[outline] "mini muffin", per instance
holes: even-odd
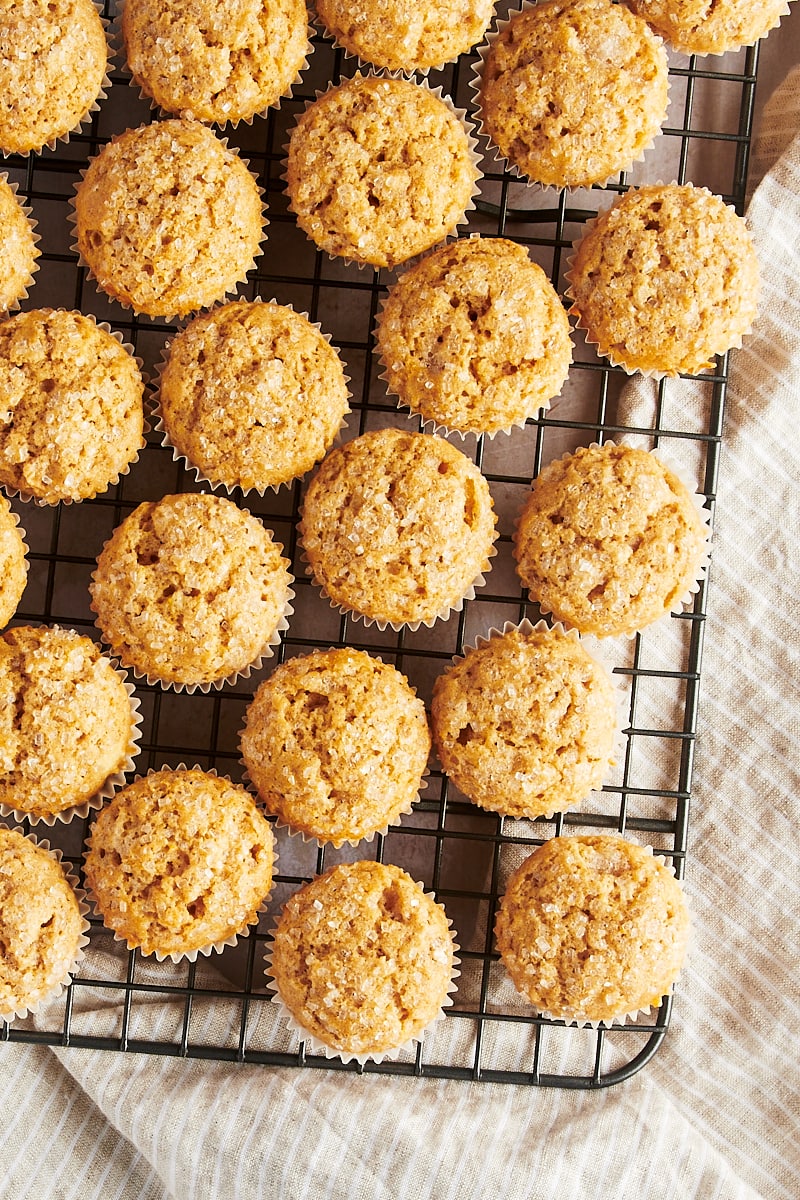
[[[535,479],[515,532],[514,549],[520,579],[544,611],[582,632],[601,636],[631,635],[669,613],[679,611],[705,565],[707,530],[695,499],[680,478],[653,453],[633,447],[608,443],[582,448],[547,465]]]
[[[312,574],[332,602],[383,625],[430,624],[460,604],[489,568],[495,534],[495,518],[488,484],[472,461],[442,438],[388,428],[367,433],[331,451],[311,481],[303,505],[300,535]]]
[[[222,299],[254,267],[265,227],[261,193],[245,162],[207,127],[195,121],[172,119],[127,131],[114,138],[91,162],[77,188],[74,202],[78,249],[101,289],[135,311],[153,317],[181,316]]]
[[[87,925],[77,896],[56,854],[18,831],[0,826],[0,1019],[8,1021],[15,1015],[22,1016],[59,995],[83,955]]]
[[[144,445],[143,398],[144,383],[135,358],[111,333],[80,312],[40,309],[17,314],[0,324],[0,482],[7,488],[45,504],[83,500],[106,490],[135,461]]]
[[[85,858],[86,881],[105,925],[131,949],[172,959],[220,950],[256,923],[273,883],[274,839],[270,826],[245,788],[198,768],[155,771],[120,790],[94,821]]]
[[[280,100],[296,81],[309,53],[308,22],[305,0],[204,0],[190,5],[174,0],[126,0],[122,14],[122,30],[128,66],[139,88],[166,112],[213,123],[248,121]]]
[[[0,151],[6,154],[35,152],[72,133],[88,114],[101,94],[106,78],[108,48],[103,24],[91,0],[48,0],[47,5],[35,0],[0,0]]]
[[[255,665],[277,640],[293,596],[287,561],[281,555],[282,548],[258,519],[226,499],[206,494],[180,494],[141,504],[116,528],[100,555],[90,591],[101,635],[124,665],[151,680],[186,688],[218,686]]]
[[[198,316],[172,340],[161,376],[159,398],[161,420],[169,443],[211,483],[265,491],[304,475],[322,457],[335,439],[349,410],[346,379],[339,355],[320,331],[304,316],[278,304],[240,300]]]
[[[0,315],[19,306],[19,301],[28,297],[27,289],[38,266],[37,262],[40,252],[37,245],[38,237],[34,232],[35,223],[29,219],[29,210],[21,205],[16,194],[16,188],[9,185],[7,174],[0,176]]]
[[[520,425],[549,405],[550,399],[558,394],[568,374],[572,349],[567,316],[556,292],[543,270],[529,259],[525,248],[504,238],[473,237],[440,247],[408,269],[390,289],[377,325],[377,343],[389,387],[412,411],[450,431],[493,434]]]
[[[436,680],[432,701],[431,720],[436,749],[446,774],[470,800],[482,807],[508,816],[534,818],[572,807],[601,785],[612,763],[618,726],[614,690],[605,668],[591,656],[573,633],[526,624],[494,635],[470,649]]]
[[[579,187],[605,183],[613,174],[629,169],[652,143],[665,119],[668,99],[667,57],[662,41],[639,16],[610,0],[547,0],[514,14],[487,45],[478,92],[483,128],[509,162],[532,181],[544,185]]]
[[[314,1038],[326,1052],[344,1059],[381,1057],[420,1037],[439,1015],[451,989],[456,949],[445,912],[403,869],[371,861],[340,864],[293,894],[285,905],[277,925],[270,969],[279,998],[292,1018],[296,1032],[305,1040]]]
[[[0,628],[4,627],[11,619],[16,611],[26,586],[28,565],[26,554],[26,546],[20,530],[18,520],[6,498],[0,494]]]
[[[357,5],[341,0],[316,0],[317,16],[328,33],[349,52],[364,61],[393,71],[422,72],[454,60],[480,41],[492,17],[495,0],[473,0],[468,5],[459,0],[428,0],[411,6],[403,0],[373,0]]]
[[[581,1023],[618,1020],[656,1004],[669,992],[684,963],[689,935],[689,915],[681,886],[662,860],[654,857],[651,850],[612,834],[553,838],[534,851],[511,876],[499,909],[495,929],[501,959],[517,989],[540,1011],[552,1017]]]
[[[353,648],[319,651],[284,662],[260,685],[247,711],[241,742],[243,760],[251,780],[268,810],[292,829],[336,847],[370,837],[412,810],[425,774],[431,741],[424,705],[398,669]]]
[[[78,807],[95,798],[100,803],[109,779],[121,784],[122,772],[132,767],[138,719],[122,677],[91,639],[68,629],[24,626],[9,629],[0,639],[0,805],[35,820],[73,815]]]
[[[686,54],[720,54],[753,44],[775,27],[790,9],[787,0],[720,0],[709,5],[708,0],[625,0],[630,8],[646,20],[673,48]]]
[[[760,287],[758,262],[747,224],[722,199],[695,185],[657,184],[630,190],[591,224],[578,244],[568,273],[571,313],[575,315],[600,353],[630,373],[638,371],[657,376],[700,372],[713,365],[714,356],[740,345],[756,314]]]
[[[291,133],[288,152],[287,191],[300,227],[317,246],[334,256],[378,267],[392,267],[446,239],[465,218],[478,177],[470,135],[454,110],[426,86],[400,78],[358,75],[328,90],[304,110]]]

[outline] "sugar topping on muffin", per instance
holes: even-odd
[[[0,628],[4,627],[11,619],[16,611],[26,586],[28,566],[26,545],[20,529],[18,520],[5,496],[0,493]]]
[[[316,0],[317,16],[327,33],[348,51],[365,62],[394,71],[423,72],[454,60],[480,41],[491,19],[494,9],[494,0],[474,0],[466,5],[460,0],[420,0],[412,5],[402,0],[363,0],[357,6],[342,0]]]
[[[0,179],[0,315],[17,307],[20,301],[28,296],[27,290],[38,267],[37,260],[39,256],[38,237],[34,232],[35,224],[30,218],[29,211],[20,204],[15,188],[9,184],[7,175],[1,174]]]
[[[708,0],[625,0],[630,8],[642,17],[675,49],[686,54],[721,54],[753,44],[775,27],[789,10],[788,0],[759,0],[758,4],[750,0],[717,0],[709,6]]]

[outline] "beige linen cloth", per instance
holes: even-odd
[[[733,357],[712,566],[687,886],[695,918],[696,944],[678,989],[671,1031],[653,1060],[628,1082],[596,1093],[352,1076],[326,1071],[259,1068],[11,1044],[0,1047],[2,1118],[0,1193],[4,1200],[80,1197],[84,1200],[178,1200],[346,1197],[350,1200],[590,1197],[639,1200],[796,1200],[800,1195],[800,1005],[797,1000],[800,935],[800,649],[800,561],[797,492],[800,458],[800,69],[796,70],[767,109],[752,176],[760,181],[748,212],[763,267],[764,291],[757,328]],[[648,416],[648,385],[630,386],[626,419]]]

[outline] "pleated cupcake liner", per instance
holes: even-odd
[[[256,485],[245,486],[240,483],[229,483],[210,476],[201,466],[190,459],[188,455],[176,447],[170,435],[161,403],[161,382],[164,371],[169,361],[174,340],[198,317],[193,317],[181,322],[175,334],[166,340],[162,347],[160,360],[156,367],[153,398],[153,429],[161,435],[161,447],[172,452],[172,460],[194,474],[197,482],[207,484],[212,490],[223,489],[229,497],[237,487],[245,497],[254,492],[263,498],[267,490],[277,495],[282,488],[287,487],[306,476],[308,470],[262,486]],[[295,309],[290,303],[282,303],[273,297],[269,302],[256,295],[253,301],[247,303],[275,305],[305,319],[334,350],[332,335],[323,331],[320,323],[311,321],[308,312]],[[338,429],[333,438],[316,460],[316,466],[333,446],[340,445],[347,420],[352,410],[347,402]],[[237,300],[219,302],[199,314],[201,318]],[[353,396],[349,388],[351,377],[344,372],[343,379],[348,395],[348,401]],[[343,361],[336,351],[338,358],[344,367]]]
[[[581,244],[595,229],[602,218],[620,201],[618,197],[613,202],[587,221],[580,236],[573,242],[572,251],[567,258],[564,278],[566,283],[565,298],[572,302],[567,313],[575,317],[578,325],[584,333],[586,342],[599,358],[605,358],[613,367],[621,369],[629,376],[639,376],[656,381],[668,378],[674,378],[682,374],[691,374],[702,378],[702,372],[712,367],[714,357],[727,351],[741,348],[744,338],[752,332],[752,320],[746,329],[726,340],[726,344],[709,351],[708,362],[690,373],[677,369],[644,369],[626,362],[624,356],[614,350],[613,346],[605,344],[593,336],[583,319],[579,301],[574,290],[576,282],[574,269],[577,255]],[[674,179],[667,184],[659,178],[651,184],[640,185],[629,190],[638,191],[644,188],[688,185],[678,185]],[[696,191],[711,196],[715,195],[708,188],[691,185]],[[727,208],[737,216],[735,208],[731,205],[726,204]]]
[[[476,127],[479,136],[484,138],[498,165],[506,172],[528,188],[543,191],[554,190],[563,191],[570,195],[583,190],[594,188],[603,189],[616,182],[620,174],[631,171],[636,165],[645,161],[647,153],[652,150],[664,124],[669,107],[671,84],[667,76],[667,98],[659,129],[638,153],[621,161],[619,166],[602,179],[587,182],[554,184],[541,182],[532,178],[502,152],[486,126],[481,94],[482,82],[487,57],[495,42],[516,16],[537,6],[538,0],[523,0],[519,8],[511,10],[505,18],[497,18],[478,50],[478,60],[468,84],[473,93],[473,108]],[[654,37],[663,45],[665,40],[651,28]]]
[[[30,548],[26,540],[28,535],[22,524],[18,513],[9,505],[8,514],[19,535],[22,552],[23,556],[25,576],[27,581],[30,569]],[[9,622],[12,619],[17,609],[22,598],[21,592],[14,607],[14,610],[8,618]],[[0,520],[2,520],[2,505],[0,505]],[[0,600],[2,597],[3,587],[0,587]],[[7,559],[3,566],[7,571]]]
[[[92,811],[99,810],[126,782],[126,774],[134,769],[135,759],[139,753],[143,719],[140,700],[136,696],[134,687],[128,680],[126,672],[108,656],[104,655],[103,659],[114,671],[124,687],[128,697],[131,715],[130,736],[124,752],[125,756],[119,767],[107,777],[98,790],[81,802],[55,811],[30,811],[0,802],[0,816],[21,822],[26,820],[34,825],[39,823],[52,827],[57,824],[67,824],[75,818],[85,819]],[[57,630],[63,628],[55,623],[50,629]]]
[[[135,454],[126,465],[109,478],[106,484],[85,497],[61,496],[50,498],[39,496],[31,491],[7,484],[0,480],[0,486],[8,497],[43,508],[52,508],[62,505],[67,507],[102,495],[128,475],[131,469],[139,460],[140,454],[147,444],[146,438],[151,429],[151,425],[147,418],[144,398],[147,382],[142,358],[136,354],[134,346],[126,342],[122,333],[112,328],[108,322],[96,320],[91,314],[81,313],[80,315],[93,322],[97,328],[114,338],[133,360],[136,365],[142,385],[142,399],[143,417],[142,440]],[[75,311],[60,307],[52,311],[59,312]]]
[[[40,269],[39,259],[42,253],[39,247],[41,236],[37,233],[38,223],[32,215],[33,211],[32,207],[21,200],[19,196],[19,184],[15,181],[10,180],[7,172],[0,172],[0,183],[5,183],[13,194],[16,202],[29,228],[32,244],[33,261],[31,265],[30,274],[16,297],[9,301],[8,305],[4,308],[0,305],[0,318],[4,318],[20,309],[22,303],[29,298],[29,290],[34,282],[34,276]]]
[[[464,211],[449,230],[437,237],[424,249],[416,251],[399,261],[383,265],[372,263],[364,259],[331,252],[321,247],[307,234],[308,239],[328,256],[330,261],[343,261],[357,266],[359,270],[369,267],[377,271],[384,270],[390,271],[458,235],[459,227],[469,222],[469,214],[476,209],[476,200],[480,193],[482,174],[479,163],[478,143],[472,122],[468,118],[466,109],[458,108],[442,86],[431,87],[425,78],[409,78],[402,72],[371,68],[352,77],[353,81],[360,79],[373,79],[396,80],[422,88],[440,101],[458,121],[467,139],[468,153],[474,176],[471,193]],[[285,183],[284,193],[288,198],[290,211],[297,216],[289,189],[288,166],[291,138],[290,130],[290,140],[282,147],[285,165],[280,177]],[[351,80],[345,79],[340,83],[316,90],[314,99],[306,101],[304,113],[320,101]]]
[[[116,54],[120,58],[122,72],[126,77],[131,88],[136,91],[139,99],[149,104],[151,110],[159,119],[175,117],[199,121],[203,124],[220,128],[229,127],[234,130],[240,125],[252,126],[254,118],[267,118],[270,113],[280,110],[283,100],[291,97],[296,87],[301,83],[303,74],[308,70],[314,47],[311,39],[312,25],[306,21],[307,43],[306,54],[293,79],[274,99],[248,116],[217,119],[201,118],[190,112],[165,108],[156,101],[145,82],[137,79],[129,65],[122,26],[123,12],[129,0],[120,0],[117,15],[111,23],[109,38]]]
[[[268,910],[269,899],[274,891],[278,854],[277,843],[273,836],[272,853],[271,881],[269,890],[258,906],[253,917],[247,920],[240,930],[202,946],[185,951],[144,951],[141,946],[105,924],[105,918],[96,898],[89,889],[87,894],[93,914],[103,922],[104,929],[113,935],[114,942],[125,946],[128,951],[137,951],[143,958],[154,959],[159,963],[169,960],[176,965],[183,963],[196,963],[198,956],[209,958],[212,954],[222,954],[225,949],[236,946],[240,940],[248,937]],[[213,768],[206,768],[196,764],[190,768],[183,762],[174,767],[151,768],[143,775],[137,775],[131,783],[135,783],[152,775],[168,771],[178,773],[189,770],[198,771],[226,781],[234,786],[242,786],[233,783],[229,776],[220,774]]]
[[[67,216],[67,220],[72,227],[75,239],[70,245],[70,249],[93,283],[98,294],[119,304],[125,311],[163,321],[168,324],[187,319],[208,307],[208,303],[201,302],[181,312],[163,313],[151,313],[144,309],[137,308],[132,301],[107,288],[95,273],[93,268],[80,249],[78,238],[76,200],[84,183],[89,167],[100,158],[107,147],[103,147],[90,161],[89,166],[81,168]],[[257,176],[250,170],[250,160],[242,156],[237,149],[229,146],[227,137],[220,136],[213,127],[199,122],[194,122],[213,133],[217,141],[227,153],[239,161],[247,170],[259,196],[261,213],[261,232],[255,253],[240,275],[216,295],[214,303],[223,303],[226,297],[234,296],[252,271],[256,269],[258,258],[262,255],[268,236],[269,219],[265,190],[258,182]],[[107,145],[112,145],[132,130],[125,130],[115,136]],[[177,116],[168,119],[181,121]],[[148,126],[140,125],[137,129],[143,129]]]
[[[88,916],[90,909],[85,890],[80,886],[78,879],[71,866],[65,863],[62,851],[59,847],[51,847],[50,842],[29,833],[21,836],[38,848],[51,856],[58,864],[68,885],[76,899],[81,920],[81,928],[77,942],[76,951],[59,981],[35,1001],[27,1001],[19,1000],[14,1003],[13,1008],[0,1012],[0,1021],[8,1024],[17,1019],[23,1019],[30,1015],[35,1015],[59,998],[69,986],[79,966],[86,958],[85,949],[89,942],[88,934],[90,927]]]

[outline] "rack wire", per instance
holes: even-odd
[[[493,943],[494,912],[508,871],[543,839],[566,832],[615,830],[649,844],[684,876],[708,578],[690,609],[613,648],[615,674],[626,695],[624,752],[613,776],[590,802],[550,820],[515,821],[476,809],[443,776],[436,762],[412,814],[376,841],[341,850],[319,849],[279,831],[280,870],[268,913],[250,936],[212,959],[175,966],[130,953],[92,918],[89,955],[62,998],[28,1020],[0,1025],[0,1040],[276,1065],[575,1088],[602,1088],[629,1077],[648,1063],[667,1033],[674,998],[623,1026],[581,1029],[534,1015],[503,975]],[[700,399],[690,415],[673,403],[670,382],[660,383],[652,421],[625,424],[621,399],[626,378],[575,337],[575,359],[566,388],[551,409],[508,437],[466,439],[460,446],[476,460],[490,483],[499,519],[498,553],[484,588],[456,615],[431,630],[383,632],[336,613],[309,582],[300,560],[296,529],[302,482],[262,498],[232,496],[258,515],[284,545],[297,579],[296,609],[277,656],[252,678],[208,695],[181,695],[146,685],[137,688],[145,721],[136,772],[186,762],[241,779],[238,740],[246,705],[260,681],[283,657],[331,645],[351,645],[378,655],[403,671],[427,703],[435,678],[462,648],[501,623],[540,616],[515,578],[510,534],[531,480],[545,462],[573,446],[624,436],[693,450],[701,490],[713,515],[723,426],[727,357],[697,385]],[[442,901],[458,933],[462,971],[454,1005],[415,1051],[379,1065],[344,1064],[307,1053],[280,1024],[263,974],[263,959],[273,917],[289,893],[339,860],[373,856],[404,866]],[[316,251],[297,228],[283,193],[282,169],[287,132],[303,105],[330,81],[354,72],[356,63],[315,33],[309,68],[280,108],[228,133],[264,187],[271,222],[265,251],[240,294],[289,303],[321,324],[345,359],[352,393],[349,436],[385,424],[419,427],[387,397],[373,352],[373,321],[392,275],[337,262]],[[3,166],[35,213],[44,253],[26,307],[67,307],[90,313],[124,334],[151,373],[174,326],[134,316],[96,291],[71,248],[70,203],[81,169],[116,132],[158,118],[117,68],[106,100],[81,132],[36,156],[8,158]],[[50,509],[13,501],[30,546],[29,582],[14,623],[58,623],[96,637],[87,590],[97,554],[113,528],[142,500],[200,488],[152,433],[137,465],[111,490],[93,501]],[[718,59],[670,58],[671,102],[659,163],[661,177],[706,184],[743,212],[758,57],[757,47]],[[563,294],[567,255],[583,224],[629,184],[654,179],[649,160],[603,189],[570,193],[530,188],[502,168],[483,143],[484,177],[476,208],[461,232],[510,237],[525,245]],[[475,52],[429,78],[470,112]],[[87,821],[43,831],[80,873]]]

